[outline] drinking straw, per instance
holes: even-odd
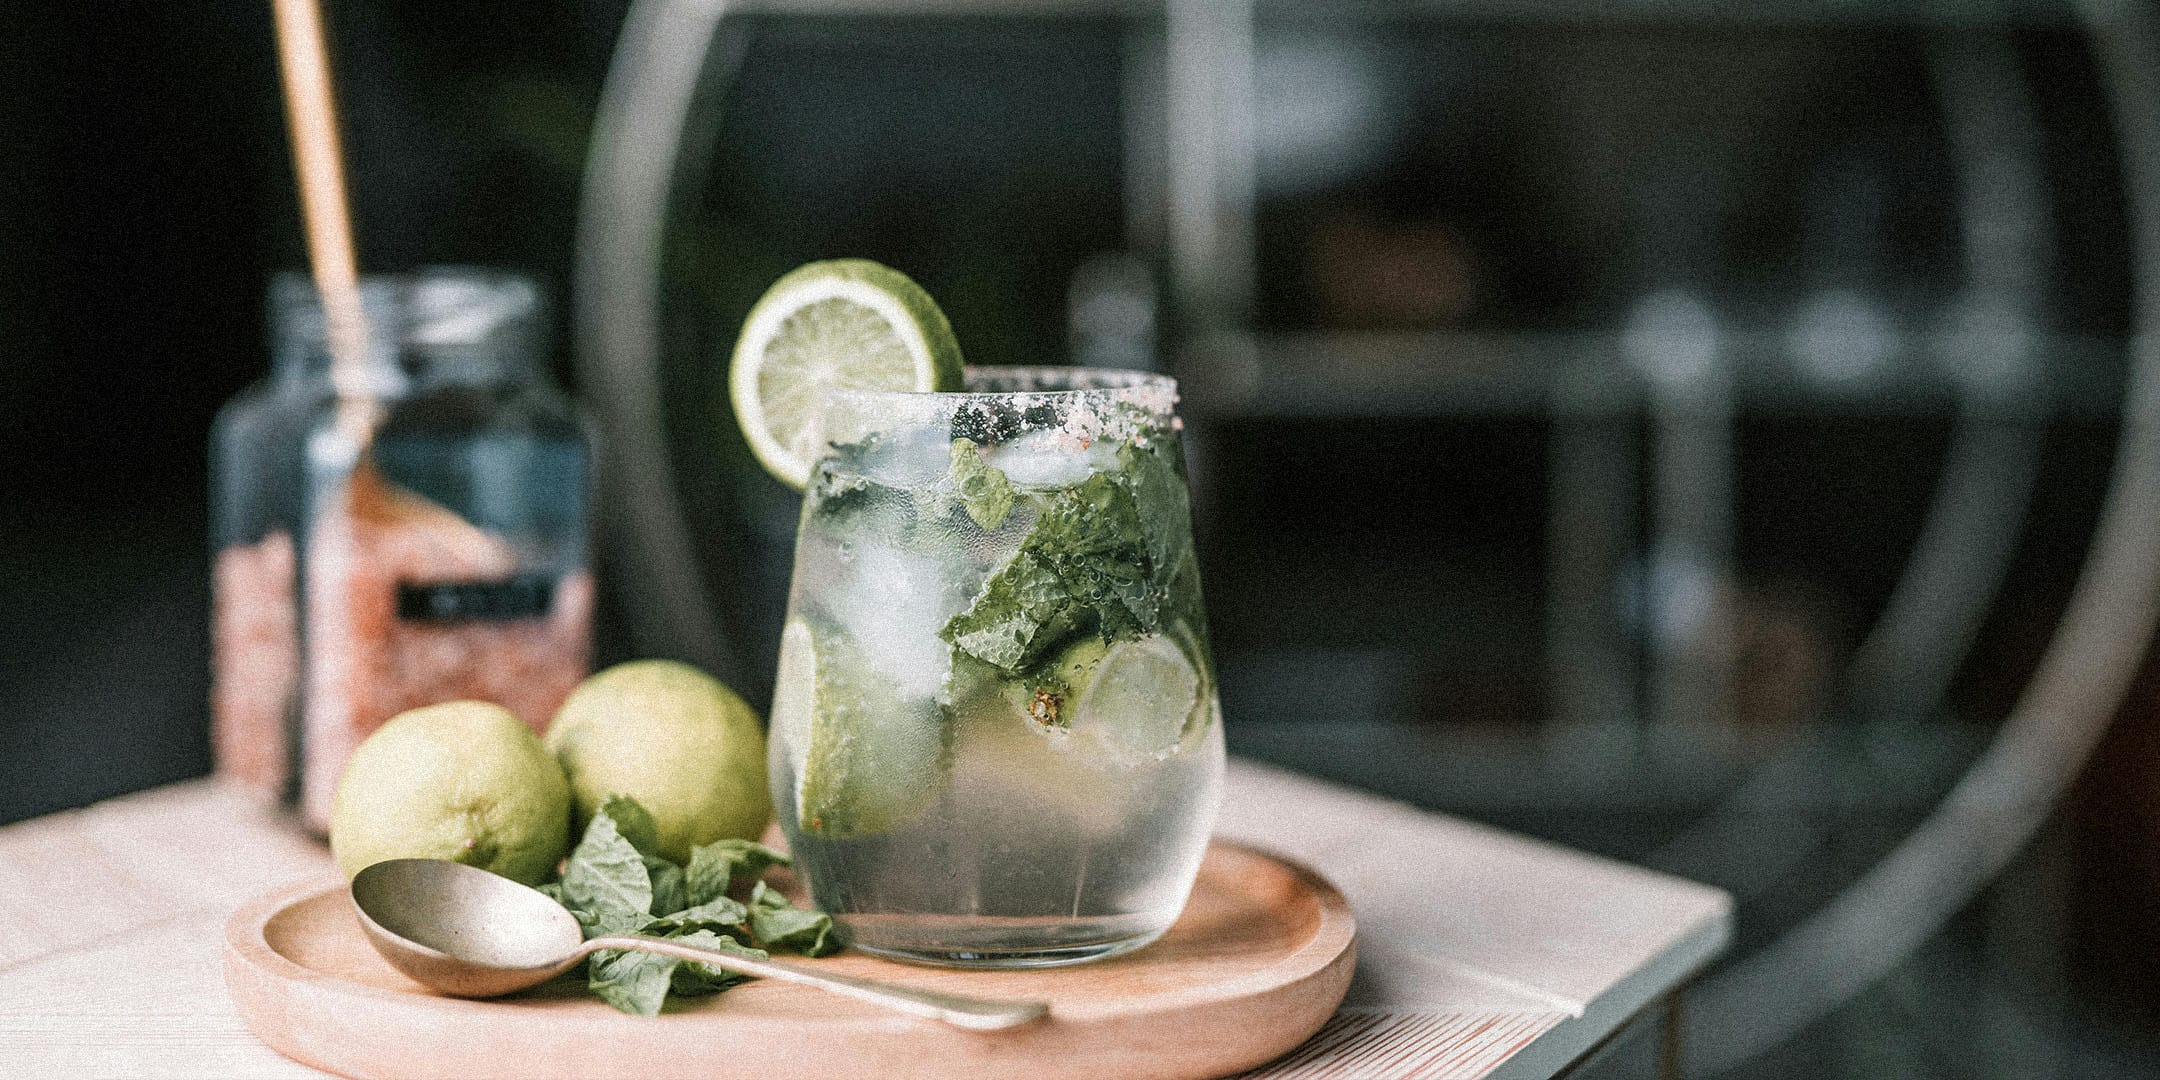
[[[331,358],[331,381],[338,398],[338,424],[363,452],[371,439],[376,406],[366,368],[367,336],[326,40],[319,0],[271,0],[312,276],[325,314],[326,336]]]

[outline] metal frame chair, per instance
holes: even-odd
[[[1799,926],[1711,976],[1690,1013],[1694,1064],[1710,1073],[1739,1064],[1796,1033],[1883,976],[1976,895],[2038,829],[2098,740],[2142,657],[2160,605],[2160,397],[2160,53],[2160,29],[2142,6],[2085,0],[2078,5],[2110,89],[2132,215],[2137,321],[2118,454],[2090,556],[2039,669],[1990,745],[1928,817],[1887,856]],[[590,403],[606,435],[602,460],[607,540],[640,649],[678,653],[728,672],[738,663],[709,605],[673,484],[660,404],[660,256],[673,193],[700,142],[692,116],[723,15],[736,9],[916,13],[1138,10],[1137,5],[1016,0],[814,0],[746,5],[714,0],[634,0],[624,25],[595,122],[580,214],[575,311],[579,360]],[[2012,348],[1996,378],[1969,380],[1946,472],[1911,563],[1845,681],[1851,702],[1900,713],[1930,709],[1961,660],[2011,551],[2018,507],[2031,491],[2032,442],[1998,423],[2023,355]],[[1235,324],[1251,291],[1252,129],[1241,103],[1251,84],[1253,0],[1166,0],[1167,168],[1165,257],[1190,335],[1204,336]],[[2031,322],[2024,303],[2045,260],[2044,241],[2031,231],[2031,162],[2018,156],[2025,126],[1999,55],[1937,54],[1944,100],[1970,106],[1949,116],[1953,142],[1981,180],[1963,200],[1968,223],[2010,223],[2009,239],[1971,251],[1974,311],[2008,316],[1973,328],[1978,341]],[[1719,398],[1718,370],[1704,376],[1665,384],[1667,461],[1656,503],[1676,507],[1729,482],[1730,464],[1715,444],[1729,422],[1698,407]],[[1699,826],[1658,854],[1665,864],[1689,865],[1718,847],[1727,823],[1762,806],[1807,767],[1801,755],[1767,766]],[[1671,541],[1722,551],[1720,519],[1664,514]],[[1684,681],[1667,681],[1663,697],[1697,698]]]

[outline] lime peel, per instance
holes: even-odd
[[[819,416],[827,393],[839,389],[931,392],[959,390],[963,384],[962,353],[945,316],[927,292],[901,272],[866,259],[842,259],[809,263],[779,278],[753,307],[736,344],[730,366],[730,394],[736,417],[753,453],[771,474],[798,489],[806,487],[811,469],[825,449]]]
[[[529,728],[505,708],[484,702],[457,701],[410,710],[392,718],[365,740],[349,759],[336,791],[329,831],[333,855],[348,878],[372,863],[397,858],[439,858],[472,865],[530,885],[551,871],[569,845],[571,793],[561,769]]]
[[[636,800],[652,818],[652,853],[678,862],[687,860],[693,847],[726,838],[755,839],[769,820],[765,737],[758,713],[724,684],[691,666],[663,659],[621,663],[589,677],[564,701],[547,732],[545,744],[565,773],[577,827],[582,828],[613,796],[626,795]]]
[[[947,748],[941,709],[921,709],[867,672],[854,644],[835,631],[796,619],[784,630],[782,658],[773,711],[773,753],[786,756],[796,787],[793,810],[797,826],[806,833],[831,838],[865,836],[892,831],[917,819],[944,791]]]

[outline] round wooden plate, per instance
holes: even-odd
[[[847,973],[985,995],[1041,998],[1053,1003],[1048,1019],[1004,1032],[978,1033],[899,1015],[808,988],[760,981],[670,1007],[658,1018],[621,1015],[567,977],[517,996],[480,1002],[441,997],[395,971],[365,942],[342,884],[317,881],[268,895],[245,906],[227,922],[223,972],[239,1013],[263,1041],[290,1058],[349,1077],[470,1079],[558,1077],[641,1080],[689,1077],[800,1080],[804,1078],[1196,1078],[1231,1074],[1267,1062],[1302,1043],[1332,1015],[1348,987],[1355,960],[1355,920],[1341,895],[1317,874],[1258,852],[1218,842],[1210,847],[1184,914],[1160,941],[1135,953],[1092,964],[1036,971],[949,970],[910,966],[850,953],[814,962]]]

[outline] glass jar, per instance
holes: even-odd
[[[212,742],[217,771],[230,783],[268,802],[288,797],[296,772],[292,756],[299,668],[297,542],[304,501],[303,447],[313,413],[333,396],[317,313],[314,347],[298,324],[315,301],[313,286],[302,275],[286,273],[273,280],[268,297],[268,341],[271,375],[240,392],[218,413],[211,435],[212,655]]]
[[[362,283],[368,330],[367,399],[341,401],[331,388],[321,306],[303,281],[281,281],[272,293],[280,375],[295,368],[295,387],[242,394],[219,424],[219,574],[216,616],[220,770],[258,792],[274,789],[316,830],[326,830],[336,783],[354,746],[398,711],[449,700],[476,699],[502,704],[539,731],[588,668],[593,583],[588,562],[590,446],[583,424],[543,371],[544,317],[537,287],[516,275],[448,267]],[[266,719],[272,700],[280,702],[278,724]]]

